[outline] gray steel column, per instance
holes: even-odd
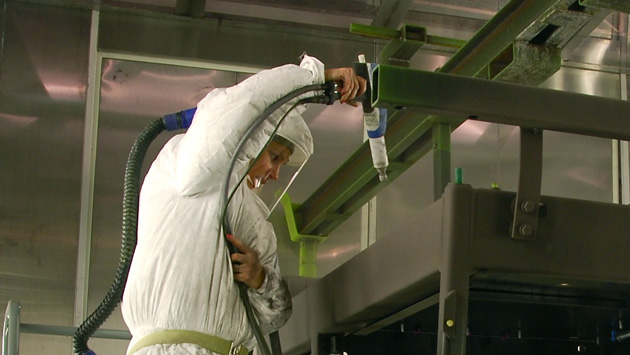
[[[434,186],[434,200],[438,200],[442,195],[447,184],[451,182],[450,176],[451,170],[451,125],[447,123],[437,122],[433,124],[432,131],[433,153],[433,164]]]
[[[468,321],[469,281],[470,271],[468,246],[469,246],[472,207],[472,188],[468,185],[459,185],[451,184],[446,187],[443,197],[443,221],[442,244],[440,268],[440,283],[438,329],[438,340],[437,355],[465,355]]]

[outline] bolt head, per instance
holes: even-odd
[[[533,235],[534,231],[534,229],[531,225],[527,224],[522,224],[519,228],[519,234],[526,237]]]
[[[522,202],[521,206],[521,210],[526,213],[532,213],[535,211],[536,207],[535,203],[531,201],[527,200],[526,200]]]

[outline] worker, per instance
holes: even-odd
[[[246,143],[230,178],[230,186],[237,189],[228,206],[228,217],[234,233],[227,238],[239,251],[230,255],[221,231],[221,193],[231,158],[241,137],[254,120],[269,106],[283,96],[301,87],[333,80],[342,85],[340,102],[352,104],[351,100],[365,91],[366,82],[350,68],[325,69],[319,60],[304,54],[299,66],[290,64],[260,72],[232,87],[214,89],[200,101],[191,126],[185,134],[176,135],[165,144],[147,173],[140,194],[137,244],[122,301],[122,315],[132,335],[127,354],[225,354],[232,347],[231,353],[245,354],[256,346],[256,339],[247,318],[235,280],[248,286],[247,292],[263,333],[268,334],[284,325],[291,313],[291,297],[279,270],[276,250],[277,242],[272,226],[266,219],[270,213],[255,192],[264,184],[278,178],[280,165],[301,165],[312,152],[312,137],[300,114],[305,108],[300,106],[290,111],[278,129],[274,139],[262,150],[289,106],[283,106],[268,118]],[[246,175],[247,183],[237,184]]]

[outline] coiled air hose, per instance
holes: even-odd
[[[136,139],[129,154],[125,171],[123,201],[122,242],[120,258],[115,278],[107,294],[97,308],[78,328],[73,338],[73,350],[76,355],[97,355],[87,345],[88,340],[110,315],[121,301],[131,263],[137,242],[137,226],[141,168],[147,149],[157,136],[167,128],[171,130],[189,127],[194,109],[185,111],[160,118],[148,124]],[[223,201],[223,213],[222,220],[224,235],[233,233],[227,217],[227,207],[231,198],[228,194],[229,188],[229,179],[232,173],[237,157],[246,142],[268,116],[281,106],[294,98],[307,92],[324,90],[324,94],[304,99],[294,105],[291,109],[301,103],[312,103],[331,104],[339,97],[333,82],[328,82],[320,85],[311,85],[296,90],[286,95],[274,103],[255,119],[254,123],[250,126],[239,143],[233,156],[224,186]],[[261,351],[263,355],[271,355],[252,308],[247,293],[247,288],[243,283],[238,283],[239,293],[246,309],[246,313]],[[279,355],[281,351],[277,334],[272,334],[269,338],[277,343],[273,345],[274,355]],[[230,253],[237,252],[232,244],[226,240]],[[242,183],[244,177],[238,183]],[[236,191],[237,185],[232,191]]]

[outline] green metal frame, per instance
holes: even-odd
[[[463,120],[471,119],[538,130],[547,130],[614,139],[630,140],[630,121],[621,119],[626,117],[630,111],[630,105],[628,101],[580,93],[499,82],[489,80],[387,65],[378,65],[374,72],[373,105],[386,108],[407,107],[406,111],[411,111],[442,116],[445,122],[457,123]]]
[[[450,179],[449,136],[445,133],[459,127],[467,118],[452,119],[406,110],[398,110],[389,117],[386,138],[389,160],[388,181],[379,182],[377,173],[372,166],[369,146],[366,142],[345,162],[309,197],[294,210],[301,218],[297,226],[298,234],[324,236],[331,232],[427,153],[432,152],[437,161],[435,196],[439,196],[441,190]],[[584,17],[597,21],[606,12],[587,8],[569,9],[565,0],[512,0],[505,6],[437,71],[467,77],[488,77],[491,71],[490,66],[508,52],[513,58],[508,71],[494,71],[495,79],[521,82],[527,76],[514,74],[514,70],[523,74],[527,72],[523,63],[534,63],[537,51],[548,61],[545,72],[537,77],[537,82],[559,68],[559,51],[541,44],[539,48],[524,41],[540,32],[558,27],[561,31],[552,32],[548,39],[551,45],[563,48],[576,41],[561,40],[561,36],[587,36],[580,31],[588,27],[587,21],[581,22]],[[374,37],[393,39],[382,57],[395,59],[393,63],[403,67],[413,53],[409,49],[418,48],[436,38],[428,35],[421,28],[406,26],[400,30],[384,29],[352,24],[351,32]],[[565,17],[574,16],[581,27],[564,29],[561,24],[547,24],[555,17]],[[448,43],[437,37],[437,42]],[[586,2],[598,0],[582,0]]]
[[[356,24],[351,24],[349,32],[371,37],[390,39],[390,43],[382,50],[380,57],[383,63],[408,66],[410,58],[421,48],[425,45],[431,45],[455,48],[462,48],[466,43],[466,41],[431,35],[427,34],[426,28],[422,26],[410,25],[404,24],[400,30],[395,30],[388,28],[375,27]]]
[[[430,35],[426,34],[426,28],[422,26],[410,25],[405,25],[399,30],[388,28],[370,26],[358,24],[350,24],[350,33],[379,38],[394,40],[413,40],[427,44],[455,48],[462,48],[466,43],[467,41],[438,36]]]
[[[628,13],[630,13],[630,2],[627,0],[579,0],[579,4],[582,6],[590,6],[607,9],[611,9],[617,11]]]
[[[555,46],[548,46],[534,45],[526,41],[514,41],[507,49],[489,63],[487,76],[489,79],[506,82],[512,82],[534,86],[538,86],[561,68],[561,49]]]
[[[308,235],[327,235],[385,187],[391,183],[418,160],[433,149],[433,123],[440,120],[436,117],[403,110],[395,113],[389,117],[386,139],[390,164],[388,171],[388,180],[379,183],[377,173],[373,170],[368,143],[364,144],[321,186],[295,210],[303,217],[298,229],[300,233]],[[504,6],[497,14],[438,71],[468,76],[473,76],[482,71],[486,72],[488,63],[504,50],[522,32],[533,22],[544,14],[558,0],[531,0],[527,1],[512,1]],[[398,38],[400,32],[374,30],[373,33],[385,33],[382,35]],[[451,131],[457,128],[464,120],[450,125]]]
[[[300,247],[299,256],[299,276],[314,278],[317,276],[316,261],[318,245],[326,239],[326,237],[300,234],[298,231],[296,222],[297,220],[294,211],[299,205],[293,204],[287,192],[281,197],[281,203],[284,209],[287,224],[291,241],[299,243]]]

